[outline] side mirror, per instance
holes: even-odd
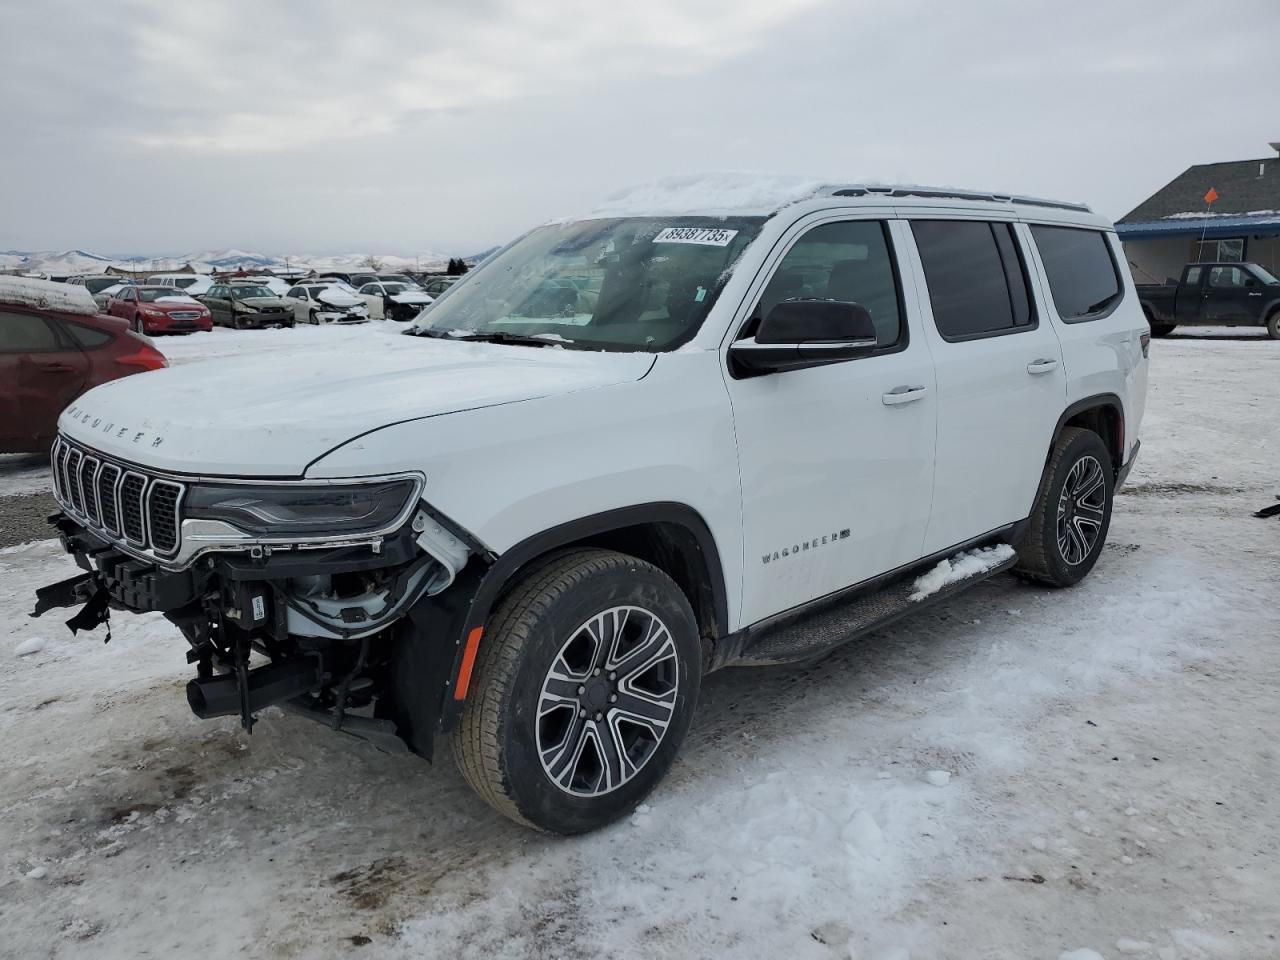
[[[806,299],[782,301],[773,307],[761,323],[755,337],[734,342],[729,349],[731,363],[739,376],[750,376],[822,365],[858,358],[870,354],[878,345],[876,330],[870,314],[862,304],[851,302]]]

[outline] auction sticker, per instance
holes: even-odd
[[[664,229],[654,237],[652,243],[679,243],[714,246],[727,246],[739,231],[714,228],[684,227],[670,227]]]

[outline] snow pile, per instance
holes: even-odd
[[[100,312],[90,293],[83,286],[75,286],[26,277],[0,276],[0,303],[64,312],[93,315]]]
[[[788,175],[737,171],[663,177],[626,188],[611,195],[586,218],[668,215],[716,214],[772,214],[784,206],[815,196],[834,181]]]
[[[16,646],[14,652],[16,656],[26,656],[37,653],[44,650],[47,642],[44,637],[36,636],[23,641]]]
[[[998,544],[991,547],[965,551],[943,560],[925,574],[916,579],[909,601],[918,602],[936,593],[948,585],[986,572],[1013,557],[1016,552],[1007,544]]]

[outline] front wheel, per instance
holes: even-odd
[[[1026,578],[1057,587],[1072,586],[1084,578],[1095,564],[1104,544],[1109,527],[1114,489],[1114,471],[1109,453],[1101,438],[1091,430],[1067,426],[1054,444],[1039,487],[1027,532],[1016,546],[1019,560],[1014,572]]]
[[[1159,338],[1166,337],[1176,328],[1176,324],[1166,323],[1156,323],[1152,322],[1150,326],[1152,336]]]
[[[135,315],[132,325],[132,329],[139,334],[145,334],[144,324],[141,315]]]
[[[1274,340],[1280,340],[1280,308],[1271,313],[1266,322],[1266,331],[1269,337]]]
[[[514,821],[551,833],[576,834],[595,829],[631,812],[667,772],[690,724],[701,680],[701,649],[694,614],[684,593],[665,573],[648,563],[620,553],[594,549],[569,552],[529,572],[503,600],[481,640],[471,696],[453,741],[455,756],[465,779],[486,802]]]

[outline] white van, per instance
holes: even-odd
[[[147,284],[177,287],[190,296],[197,296],[208,291],[212,283],[212,279],[209,275],[193,273],[170,273],[154,275],[147,279]]]

